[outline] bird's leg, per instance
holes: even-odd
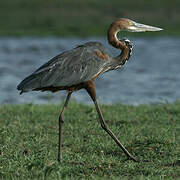
[[[131,155],[121,143],[114,134],[107,126],[103,118],[103,116],[98,104],[96,98],[96,92],[94,82],[95,81],[91,80],[87,82],[86,81],[85,88],[92,99],[95,105],[97,113],[98,113],[99,119],[101,126],[111,137],[123,151],[126,155],[128,158],[129,159],[133,160],[133,161],[137,162],[136,158]]]
[[[138,162],[135,157],[132,156],[128,151],[117,138],[114,134],[107,126],[103,118],[102,112],[101,111],[96,100],[97,99],[93,100],[98,114],[100,123],[102,128],[106,131],[117,144],[123,151],[126,155],[128,158],[129,159],[134,160],[132,161]]]
[[[62,158],[62,127],[64,120],[64,113],[65,111],[71,96],[72,92],[69,91],[66,98],[65,103],[64,102],[63,108],[60,114],[59,119],[59,139],[58,154],[58,161],[61,162]]]

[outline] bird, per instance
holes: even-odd
[[[123,145],[109,128],[105,122],[99,105],[97,101],[95,84],[94,82],[97,77],[102,74],[109,71],[118,69],[122,67],[129,59],[132,53],[133,46],[130,40],[126,38],[118,39],[117,35],[119,31],[139,32],[152,31],[160,31],[164,29],[139,23],[132,20],[125,18],[118,18],[110,24],[109,28],[107,32],[107,38],[110,45],[119,50],[120,50],[120,54],[118,56],[114,57],[108,54],[107,50],[101,43],[97,42],[87,42],[74,48],[70,50],[65,51],[51,59],[46,63],[41,66],[30,75],[25,78],[17,87],[20,92],[20,94],[31,91],[49,91],[54,92],[62,90],[66,90],[67,92],[66,98],[61,112],[59,116],[58,139],[59,139],[58,146],[58,158],[57,158],[60,163],[62,162],[62,130],[64,119],[64,114],[69,102],[72,93],[81,89],[85,89],[94,103],[98,115],[99,121],[101,126],[105,131],[115,142],[122,150],[125,154],[129,160],[133,160],[134,162],[138,162],[138,159],[133,156]]]

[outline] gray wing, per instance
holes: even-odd
[[[32,90],[38,88],[48,87],[52,86],[53,87],[70,86],[78,84],[87,81],[91,79],[101,72],[102,72],[104,67],[107,62],[107,60],[105,60],[97,55],[97,51],[102,51],[100,52],[106,53],[104,47],[99,43],[86,43],[85,45],[79,46],[76,48],[69,51],[67,51],[55,57],[35,71],[35,72],[23,80],[18,86],[18,90],[22,90],[22,92],[24,92]]]

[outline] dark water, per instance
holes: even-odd
[[[129,62],[127,62],[123,68],[119,70],[106,73],[96,80],[97,94],[98,98],[101,103],[123,103],[134,104],[163,102],[165,101],[172,102],[180,98],[180,38],[166,38],[132,38],[130,39],[135,45],[132,57]],[[87,41],[98,41],[104,44],[112,55],[116,55],[120,53],[109,46],[105,38],[66,39],[51,37],[47,38],[0,38],[0,104],[8,103],[12,104],[23,103],[58,103],[64,98],[65,92],[58,92],[53,94],[49,92],[32,92],[26,93],[20,96],[16,88],[17,84],[26,76],[33,72],[34,70],[54,56],[64,51],[72,48]],[[90,99],[84,90],[74,93],[73,98],[79,102],[84,103],[89,103]]]

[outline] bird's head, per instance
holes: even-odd
[[[141,24],[126,18],[122,18],[118,19],[112,23],[112,26],[116,27],[118,31],[119,30],[120,30],[132,32],[139,32],[154,31],[159,31],[163,30],[163,29],[156,27],[143,24]]]
[[[143,24],[137,23],[136,22],[126,18],[120,18],[116,20],[110,25],[108,32],[108,40],[110,44],[116,48],[118,48],[123,49],[126,45],[126,43],[125,43],[120,40],[118,40],[117,35],[118,32],[121,31],[138,32],[155,31],[159,31],[163,30],[163,29],[156,27]]]

